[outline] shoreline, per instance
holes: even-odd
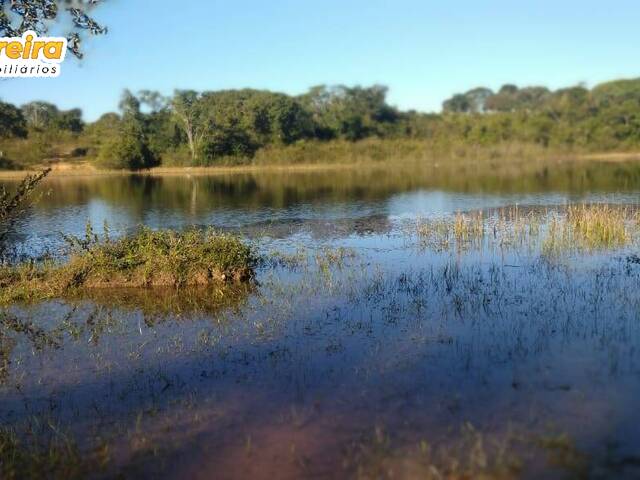
[[[387,162],[379,161],[370,162],[328,163],[272,164],[261,164],[195,167],[184,166],[178,167],[155,167],[151,169],[135,171],[121,170],[101,170],[88,163],[56,163],[49,166],[52,170],[49,176],[51,178],[78,177],[123,176],[139,175],[152,176],[204,176],[266,172],[305,172],[339,170],[348,170],[360,167],[382,167]],[[602,153],[576,154],[562,154],[557,156],[555,160],[574,161],[599,161],[610,163],[640,161],[640,152],[606,152]],[[0,180],[17,180],[31,174],[37,173],[48,166],[43,165],[39,167],[25,170],[0,170]]]
[[[297,172],[312,171],[345,170],[363,166],[381,165],[383,162],[372,162],[370,163],[328,163],[306,164],[258,165],[219,166],[197,167],[155,167],[150,169],[134,171],[122,170],[101,170],[89,165],[55,164],[49,166],[52,170],[48,178],[77,177],[126,176],[136,175],[155,176],[201,176],[231,174],[253,173],[265,171],[280,172]],[[27,175],[37,173],[48,166],[42,165],[41,168],[36,168],[24,170],[0,170],[0,179],[20,179]]]

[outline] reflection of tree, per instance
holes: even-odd
[[[62,339],[59,331],[49,332],[37,326],[30,321],[21,320],[14,316],[1,311],[0,316],[0,384],[4,383],[8,380],[12,354],[18,342],[17,338],[25,338],[34,350],[41,351],[48,348],[60,348]]]
[[[82,300],[90,300],[97,306],[88,323],[94,329],[93,334],[99,334],[98,328],[100,319],[104,322],[107,318],[115,316],[118,311],[137,311],[143,313],[145,325],[152,326],[167,320],[184,319],[195,314],[204,314],[214,316],[228,311],[237,312],[244,306],[255,287],[248,285],[229,285],[221,288],[203,287],[195,287],[183,290],[179,290],[171,288],[153,288],[95,289],[87,291],[83,295]]]
[[[423,189],[435,189],[456,192],[525,193],[555,191],[603,191],[631,188],[640,181],[640,169],[637,165],[625,164],[582,163],[578,166],[567,163],[560,166],[551,166],[534,162],[519,162],[515,161],[497,168],[479,165],[473,162],[415,166],[411,169],[370,168],[328,172],[265,172],[257,174],[237,174],[233,175],[157,177],[144,175],[86,178],[52,178],[46,182],[52,193],[36,208],[50,210],[71,205],[86,205],[91,200],[101,200],[112,206],[125,208],[133,223],[144,222],[146,213],[150,210],[193,216],[219,209],[235,209],[250,210],[267,208],[280,209],[302,204],[326,204],[359,201],[366,202],[383,201],[398,193]]]
[[[135,328],[145,327],[152,328],[164,322],[187,322],[200,314],[222,319],[227,322],[234,318],[234,313],[240,313],[254,289],[252,286],[241,285],[222,288],[192,288],[187,291],[171,289],[108,289],[91,291],[89,297],[85,296],[67,301],[69,307],[61,317],[54,320],[48,315],[28,313],[34,320],[22,319],[4,312],[0,312],[0,384],[7,383],[10,373],[10,367],[16,346],[21,342],[26,343],[34,350],[40,352],[52,349],[63,349],[66,341],[89,343],[94,346],[98,345],[105,334],[124,328],[131,319],[131,313],[142,313],[143,322]],[[54,324],[53,328],[45,329],[36,324],[42,318],[47,320],[47,325]],[[87,299],[91,302],[87,308]]]

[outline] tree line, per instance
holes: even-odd
[[[252,89],[199,92],[182,89],[167,97],[153,91],[123,92],[118,111],[104,114],[96,122],[84,122],[81,109],[61,110],[47,102],[32,102],[19,107],[0,101],[0,147],[21,143],[44,158],[51,153],[51,146],[62,141],[73,147],[73,156],[87,155],[103,167],[138,169],[151,167],[161,163],[198,166],[251,158],[261,148],[314,141],[323,142],[338,140],[353,142],[372,137],[418,139],[453,147],[458,144],[493,145],[508,142],[532,143],[553,148],[576,148],[592,150],[630,149],[640,147],[640,79],[608,82],[590,89],[578,86],[553,91],[544,87],[522,87],[505,85],[495,92],[488,88],[480,87],[453,96],[445,101],[441,113],[431,114],[400,110],[388,103],[386,87],[377,85],[369,87],[317,86],[298,96]]]

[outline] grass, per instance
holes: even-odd
[[[0,141],[0,169],[13,170],[19,170],[36,166],[40,166],[45,163],[62,159],[71,160],[80,157],[79,153],[84,153],[83,142],[77,135],[70,132],[40,132],[32,131],[27,139],[4,139]]]
[[[581,205],[568,207],[565,217],[559,219],[554,217],[549,226],[548,234],[543,246],[544,252],[551,253],[573,249],[588,251],[603,249],[615,249],[629,244],[638,226],[638,216],[627,209],[606,205]]]
[[[561,208],[556,212],[542,211],[525,213],[516,206],[487,215],[482,212],[458,213],[452,217],[429,219],[418,219],[416,223],[416,234],[421,245],[441,251],[452,249],[462,250],[473,248],[494,247],[503,248],[527,247],[531,249],[539,247],[544,255],[555,255],[567,252],[583,252],[618,249],[630,245],[637,239],[640,225],[638,213],[632,209],[615,205],[597,204],[583,204]]]
[[[62,297],[85,289],[164,287],[180,288],[184,287],[246,282],[252,278],[256,260],[252,248],[246,245],[236,236],[219,233],[212,230],[204,231],[193,229],[181,233],[173,231],[155,231],[142,227],[137,233],[115,240],[110,239],[107,230],[102,240],[93,231],[89,224],[85,238],[67,237],[72,249],[69,258],[64,262],[46,261],[38,263],[30,262],[0,267],[0,303],[6,304],[17,301],[34,301]]]
[[[37,432],[31,432],[28,439],[21,438],[10,428],[0,428],[0,478],[6,480],[35,479],[56,479],[65,480],[86,478],[97,473],[108,460],[108,449],[100,448],[90,454],[82,453],[74,442],[51,425],[40,425]]]
[[[592,478],[591,474],[599,469],[610,475],[614,473],[610,459],[593,458],[578,448],[574,439],[565,432],[540,434],[536,432],[519,429],[498,434],[484,432],[475,428],[471,423],[465,423],[455,435],[447,441],[431,443],[424,439],[414,444],[410,442],[406,445],[394,446],[394,439],[377,426],[374,434],[352,443],[346,451],[344,466],[353,473],[356,479],[418,478],[428,480],[464,480],[468,479],[489,480],[513,480],[532,477],[526,471],[537,463],[539,476],[542,472],[554,478],[579,479]]]
[[[528,169],[540,162],[576,156],[569,150],[551,150],[535,144],[515,142],[506,142],[492,146],[469,143],[436,142],[432,140],[401,138],[369,138],[354,142],[343,140],[322,141],[312,140],[300,141],[290,145],[273,145],[262,148],[252,157],[233,156],[217,158],[211,161],[197,163],[196,167],[222,167],[328,165],[395,165],[401,162],[415,162],[425,165],[435,165],[439,168],[464,165],[475,167],[479,165],[495,166],[500,165],[505,168]],[[80,139],[70,136],[59,139],[41,135],[32,139],[6,141],[0,145],[1,158],[0,169],[11,170],[30,168],[50,162],[86,160],[95,163],[91,155],[75,157],[73,152],[87,150]],[[184,150],[164,152],[161,167],[193,167],[190,155]]]
[[[392,439],[377,427],[371,439],[355,443],[348,451],[345,466],[355,473],[354,477],[362,480],[375,479],[408,478],[418,478],[428,480],[448,479],[453,480],[473,479],[484,480],[514,480],[521,477],[522,463],[516,444],[515,438],[492,438],[475,429],[470,423],[462,427],[455,443],[447,446],[422,440],[416,445],[412,445],[402,448],[394,448]]]
[[[506,143],[490,147],[471,144],[447,145],[427,140],[405,139],[387,139],[372,138],[354,142],[338,140],[328,142],[308,141],[286,146],[274,146],[263,148],[257,152],[251,163],[259,165],[333,164],[397,163],[403,161],[417,161],[421,163],[438,163],[447,164],[474,163],[478,162],[489,163],[497,162],[523,163],[527,160],[548,158],[552,155],[565,152],[553,152],[538,145],[515,143]]]

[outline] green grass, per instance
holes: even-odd
[[[16,170],[27,169],[40,166],[52,160],[59,159],[70,161],[77,159],[74,152],[84,148],[86,141],[77,135],[69,132],[31,132],[29,138],[23,139],[0,139],[0,170]]]
[[[484,146],[470,143],[458,144],[444,144],[428,140],[408,139],[387,139],[371,138],[355,142],[336,140],[327,142],[313,141],[306,141],[287,146],[272,146],[263,148],[257,152],[251,163],[258,165],[334,164],[352,164],[385,163],[396,164],[400,161],[415,161],[421,163],[441,162],[443,167],[448,164],[471,163],[475,164],[479,162],[489,164],[497,162],[519,165],[534,159],[545,159],[556,154],[566,154],[566,151],[551,151],[538,145],[508,142],[493,146]]]
[[[0,267],[0,303],[6,304],[17,301],[34,301],[62,297],[86,289],[168,287],[179,289],[184,287],[246,282],[252,278],[256,260],[252,248],[243,243],[238,237],[210,230],[204,231],[193,229],[184,232],[158,231],[142,228],[135,234],[111,241],[106,231],[103,239],[98,238],[89,225],[85,238],[67,237],[73,251],[65,262],[48,261],[36,263],[30,262]]]

